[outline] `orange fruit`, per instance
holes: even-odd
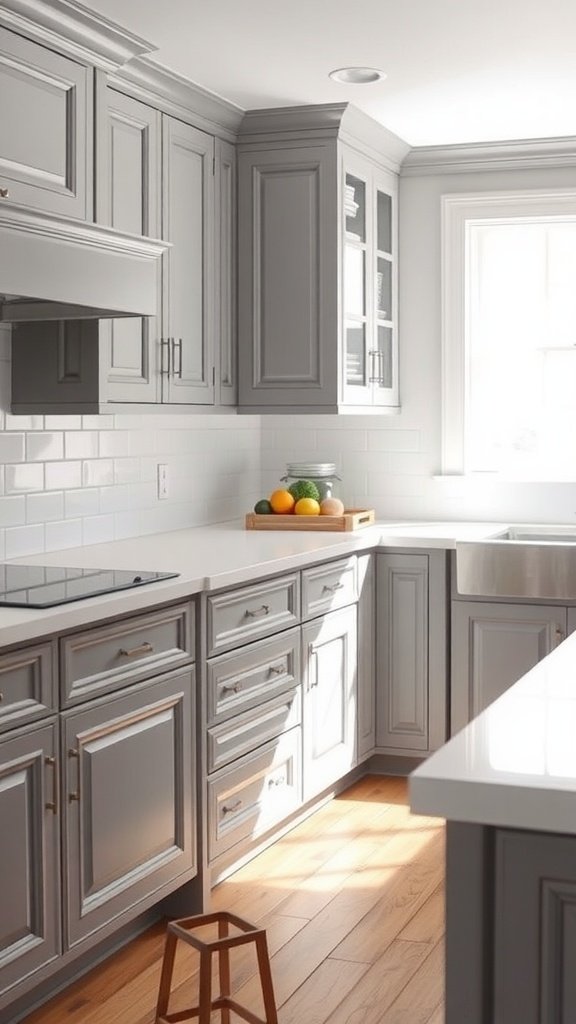
[[[274,491],[270,496],[269,501],[274,513],[279,514],[289,514],[293,512],[295,503],[295,499],[289,491],[284,489],[280,489]]]
[[[303,515],[314,516],[320,514],[320,506],[319,502],[312,498],[305,498],[298,499],[295,506],[294,511],[296,515]]]
[[[344,513],[344,505],[340,499],[332,497],[323,499],[320,505],[320,515],[339,516]]]

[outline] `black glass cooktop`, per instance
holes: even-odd
[[[131,588],[179,576],[174,572],[149,572],[132,570],[72,568],[68,567],[0,564],[0,605],[34,608],[45,608],[94,596]]]

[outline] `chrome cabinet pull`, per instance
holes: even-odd
[[[172,339],[168,338],[166,339],[161,339],[161,364],[160,371],[161,375],[169,376],[171,371],[171,343]]]
[[[242,691],[242,686],[240,683],[236,683],[232,685],[226,685],[222,686],[221,691],[222,694],[229,693],[238,693]]]
[[[148,642],[145,642],[140,645],[131,649],[120,648],[118,652],[118,657],[127,658],[131,658],[152,653],[154,649],[153,645]]]
[[[0,187],[0,198],[9,198],[9,189],[6,187]]]
[[[170,339],[172,351],[172,373],[180,379],[182,379],[182,338],[172,338]],[[178,363],[176,366],[176,352],[178,352]]]
[[[229,814],[227,813],[232,813],[237,810],[242,806],[243,802],[241,799],[229,806],[223,804],[222,811],[222,815]]]
[[[308,685],[308,691],[318,686],[317,659],[317,652],[312,643],[309,643],[308,648],[309,662]]]
[[[245,618],[251,618],[268,615],[270,611],[270,607],[267,605],[263,605],[259,608],[254,610],[246,610],[244,614]]]
[[[53,797],[52,801],[47,801],[45,804],[45,809],[52,811],[55,816],[58,812],[58,797],[56,763],[56,758],[52,756],[46,756],[44,760],[45,765],[53,769]]]
[[[68,797],[68,801],[71,803],[80,801],[80,783],[78,777],[78,790],[69,792]],[[69,759],[79,759],[80,755],[78,749],[72,747],[69,748],[67,753]]]
[[[338,590],[344,588],[344,584],[340,582],[341,583],[328,584],[324,584],[323,591],[327,591],[334,594]]]

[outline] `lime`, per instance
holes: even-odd
[[[272,514],[273,511],[270,502],[266,499],[261,499],[255,504],[254,509],[255,514]]]

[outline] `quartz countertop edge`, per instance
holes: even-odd
[[[500,524],[424,523],[381,522],[354,532],[290,531],[247,531],[239,520],[67,549],[7,560],[19,564],[65,566],[84,568],[111,568],[144,571],[172,571],[180,573],[179,577],[143,586],[44,609],[30,609],[0,606],[0,646],[11,646],[131,613],[138,613],[156,605],[185,599],[199,593],[248,583],[259,578],[299,569],[314,563],[380,547],[453,549],[457,540],[484,536],[487,531],[500,528]]]
[[[576,644],[576,634],[572,634],[467,726],[417,768],[410,777],[410,803],[413,812],[462,822],[553,833],[576,834]]]

